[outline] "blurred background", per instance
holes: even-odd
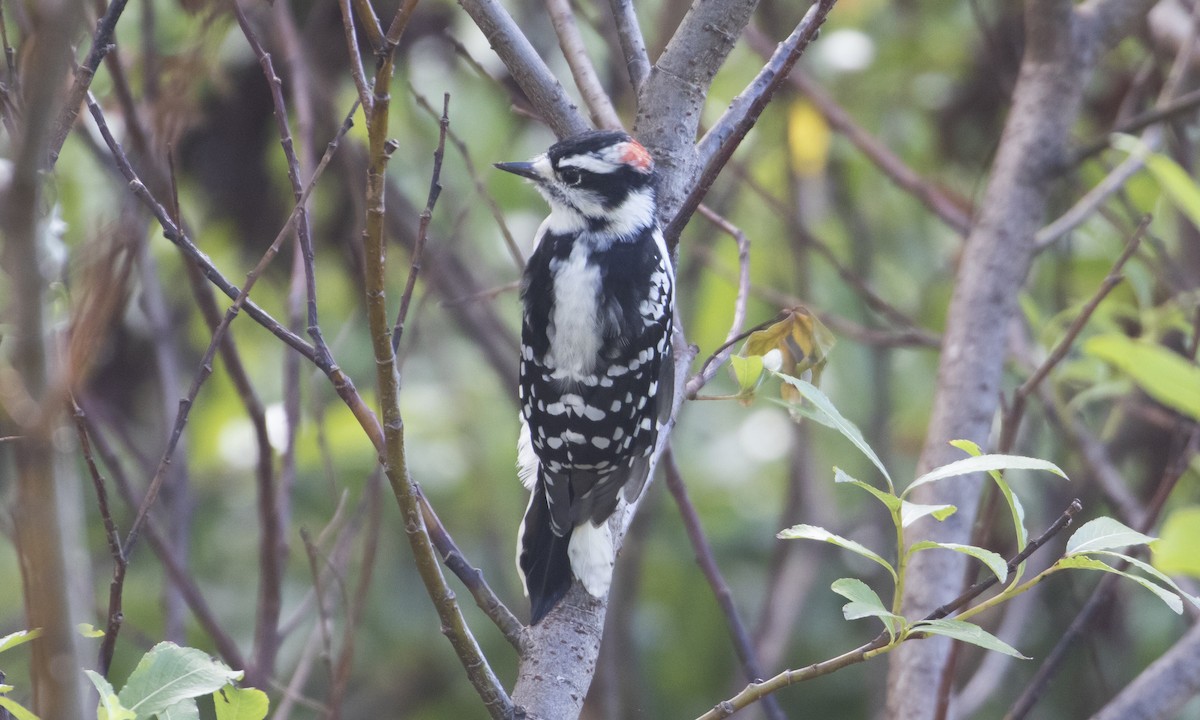
[[[791,82],[765,113],[705,201],[750,240],[749,326],[799,304],[818,315],[836,338],[819,385],[862,432],[901,485],[911,479],[934,395],[939,338],[967,223],[985,186],[1024,47],[1020,5],[992,0],[841,0]],[[219,626],[246,656],[251,653],[261,572],[258,484],[268,460],[285,522],[280,651],[264,679],[275,717],[322,718],[348,636],[341,716],[439,719],[484,717],[415,572],[402,522],[368,439],[321,372],[243,314],[230,330],[262,422],[222,358],[197,396],[153,518],[163,547],[189,575]],[[398,48],[391,117],[389,312],[395,314],[430,181],[444,94],[449,94],[449,132],[422,270],[399,349],[409,469],[467,558],[519,617],[528,613],[514,564],[516,530],[528,498],[515,478],[517,281],[546,206],[531,187],[491,169],[492,162],[526,159],[554,142],[469,17],[449,0],[425,0]],[[775,533],[798,522],[820,525],[895,557],[887,515],[864,494],[833,485],[833,466],[878,483],[875,468],[835,431],[791,419],[768,384],[755,402],[687,402],[672,438],[679,469],[734,598],[769,673],[829,658],[876,635],[874,621],[845,622],[829,584],[839,577],[860,577],[890,599],[889,579],[877,566],[828,545],[777,540]],[[75,395],[90,424],[101,473],[139,496],[151,478],[212,333],[197,297],[211,296],[131,194],[85,109],[45,187],[42,238],[46,325],[64,339],[71,317],[94,310],[67,345],[87,358]],[[173,161],[180,215],[194,242],[237,285],[283,226],[293,202],[267,82],[228,4],[192,0],[133,0],[116,32],[117,47],[91,86],[111,128],[160,200],[170,199],[167,158]],[[621,555],[602,657],[585,718],[694,718],[745,684],[726,625],[664,482],[654,482]],[[1038,257],[1020,300],[1024,322],[1012,327],[1010,392],[1046,354],[1108,273],[1144,212],[1154,215],[1146,240],[1082,336],[1122,335],[1183,352],[1195,342],[1200,236],[1160,176],[1142,171],[1085,222]],[[1079,496],[1087,518],[1143,507],[1178,454],[1177,431],[1196,419],[1143,393],[1130,374],[1076,349],[1045,383],[1049,400],[1032,405],[1014,451],[1058,462],[1073,480],[1011,473],[1035,535]],[[338,364],[374,408],[375,369],[365,317],[362,246],[365,128],[360,111],[309,200],[321,328]],[[244,2],[247,17],[275,61],[301,166],[308,175],[356,99],[339,7],[333,0]],[[1107,134],[1152,106],[1186,37],[1190,8],[1146,25],[1100,61],[1075,136],[1078,150],[1100,142],[1097,153],[1066,158],[1051,208],[1061,213],[1128,155],[1108,147]],[[1114,596],[1032,716],[1087,717],[1190,627],[1146,591],[1128,583]],[[726,340],[737,294],[738,246],[719,226],[697,215],[681,238],[678,257],[679,315],[701,361]],[[164,638],[219,652],[151,545],[142,541],[131,561],[112,676],[118,683],[152,644]],[[54,435],[80,618],[102,628],[112,563],[74,428],[66,424]],[[983,624],[1028,655],[1043,659],[1098,580],[1078,572],[1057,576]],[[882,718],[885,661],[879,658],[778,694],[791,717]],[[958,662],[958,717],[1000,718],[1040,663],[990,658],[964,647]],[[763,0],[749,32],[715,81],[703,125],[713,123],[800,14],[794,2]],[[635,103],[606,3],[580,2],[575,9],[585,41],[622,117],[631,126]],[[250,297],[304,337],[303,277],[291,237]],[[514,650],[451,577],[472,628],[499,676],[509,687],[517,672]],[[505,3],[570,93],[569,73],[540,3]],[[0,540],[0,635],[25,627],[17,548]],[[1184,108],[1167,117],[1157,153],[1190,174],[1195,160],[1195,111]],[[688,7],[681,0],[645,0],[636,6],[653,60]],[[1167,520],[1197,503],[1197,472],[1190,456],[1161,514]],[[37,1],[3,5],[9,40],[20,52]],[[1120,488],[1103,488],[1080,449],[1097,442],[1119,473]],[[9,683],[27,689],[26,649],[0,656]],[[126,530],[135,510],[112,485],[113,517]],[[0,500],[12,501],[11,465],[0,443]],[[1014,540],[998,520],[987,546],[1011,555]],[[917,194],[880,169],[890,161],[911,172]],[[724,369],[703,394],[725,396],[737,389]],[[1195,523],[1180,520],[1173,536],[1195,539]],[[1061,548],[1061,539],[1032,565],[1046,566]],[[321,571],[322,608],[314,600],[314,566]],[[102,7],[88,3],[87,35]],[[396,4],[380,0],[377,13],[390,19]]]

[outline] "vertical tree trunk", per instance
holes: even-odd
[[[1121,0],[1121,4],[1095,1],[1076,7],[1071,0],[1026,0],[1025,53],[1010,112],[977,221],[969,235],[951,303],[943,343],[934,408],[918,467],[920,473],[961,457],[947,442],[962,437],[986,447],[1000,395],[1008,328],[1016,313],[1018,296],[1028,271],[1034,248],[1034,236],[1045,216],[1049,186],[1064,165],[1071,128],[1079,112],[1083,88],[1097,54],[1154,3],[1150,0]],[[924,720],[933,718],[951,641],[941,638],[905,644],[893,654],[889,670],[887,715],[894,720]],[[922,616],[961,592],[966,558],[958,553],[918,553],[910,564],[904,600],[905,613],[912,618]],[[924,525],[922,534],[941,542],[968,542],[985,476],[976,476],[920,487],[914,494],[914,502],[955,504],[959,511],[944,523]]]

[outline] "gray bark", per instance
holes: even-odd
[[[1181,708],[1200,691],[1200,625],[1195,625],[1165,654],[1156,660],[1099,712],[1092,716],[1092,720],[1165,720],[1176,717]]]
[[[1034,237],[1045,216],[1048,189],[1066,156],[1070,129],[1078,114],[1083,88],[1098,54],[1130,28],[1153,5],[1153,0],[1096,1],[1075,8],[1070,0],[1026,0],[1026,49],[1010,112],[977,221],[970,234],[949,309],[932,416],[918,466],[919,473],[962,457],[946,443],[957,438],[969,439],[986,448],[998,401],[1006,350],[1004,331],[1016,312],[1016,298],[1025,280],[1035,246]],[[935,716],[939,685],[948,660],[950,642],[944,638],[904,644],[892,657],[889,669],[887,715],[895,720],[924,720]],[[956,553],[918,553],[910,566],[904,600],[905,614],[919,618],[961,591],[966,558]],[[914,493],[916,502],[954,504],[960,511],[942,524],[925,526],[919,535],[943,542],[968,542],[985,477],[973,476],[950,482],[922,486]]]

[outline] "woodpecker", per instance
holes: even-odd
[[[654,163],[646,148],[621,131],[592,131],[564,139],[528,162],[497,163],[495,167],[529,179],[550,205],[550,213],[537,232],[534,249],[523,274],[521,294],[523,309],[519,389],[522,426],[518,449],[519,477],[532,495],[518,533],[518,564],[531,605],[531,623],[536,624],[565,596],[575,578],[595,597],[604,597],[610,584],[616,549],[606,521],[615,513],[621,492],[628,502],[638,497],[648,477],[650,456],[669,417],[674,387],[671,339],[674,299],[674,270],[656,216]]]

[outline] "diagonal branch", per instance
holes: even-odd
[[[573,78],[591,117],[592,123],[599,129],[620,129],[622,124],[598,76],[585,47],[568,0],[545,0],[546,8],[558,39],[560,47],[571,71]]]
[[[630,80],[635,93],[639,91],[650,73],[650,63],[637,16],[633,0],[609,0],[615,23],[617,33],[625,58]]]
[[[112,0],[99,21],[93,39],[92,46],[83,64],[76,69],[74,82],[64,104],[60,110],[48,147],[48,169],[52,169],[58,158],[65,140],[74,124],[94,76],[106,54],[115,47],[113,38],[116,26],[127,4],[127,0]]]
[[[726,112],[702,139],[697,147],[698,160],[702,170],[697,181],[681,203],[664,232],[669,246],[674,245],[683,229],[717,177],[785,79],[832,9],[837,0],[817,0],[791,34],[776,50],[772,57],[746,89],[735,98]]]
[[[709,583],[728,624],[735,648],[748,680],[752,683],[759,682],[764,674],[748,631],[734,605],[732,593],[717,564],[712,547],[701,525],[699,516],[690,498],[676,462],[673,450],[669,448],[663,456],[666,483],[678,507],[698,564]],[[780,720],[786,718],[775,696],[766,696],[763,700],[766,715],[772,720]]]
[[[495,0],[458,0],[460,4],[487,38],[492,48],[505,64],[514,79],[552,130],[560,138],[590,130],[587,122],[508,12]]]

